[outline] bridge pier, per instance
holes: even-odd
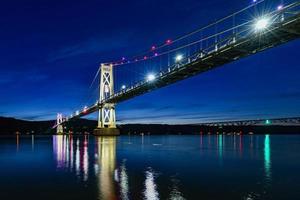
[[[117,128],[95,128],[93,134],[96,136],[119,136],[120,134],[120,130]]]
[[[116,126],[115,107],[115,103],[105,103],[100,107],[98,117],[98,127],[93,131],[94,135],[101,136],[116,136],[120,134],[119,130]],[[102,101],[114,94],[114,88],[113,69],[113,65],[111,64],[101,64],[100,69],[101,73],[100,80],[99,101],[99,103],[104,102]]]

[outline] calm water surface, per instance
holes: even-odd
[[[0,137],[0,199],[53,199],[57,200],[94,199],[145,199],[149,200],[164,199],[193,199],[197,200],[204,199],[294,199],[300,199],[300,136],[283,135],[279,136],[264,135],[256,136],[198,136],[123,136],[116,138],[85,136],[52,136],[46,137],[38,136]]]

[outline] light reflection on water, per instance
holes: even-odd
[[[114,173],[116,166],[116,138],[112,137],[98,137],[100,138],[96,138],[96,140],[98,148],[98,153],[97,155],[98,161],[97,161],[100,168],[100,170],[98,174],[99,196],[100,199],[116,199],[116,191],[114,183]]]
[[[76,139],[75,152],[74,151],[73,136],[61,135],[55,135],[57,136],[53,136],[53,152],[56,159],[56,165],[57,169],[61,169],[66,170],[72,172],[74,168],[76,172],[76,174],[79,178],[82,176],[84,181],[88,181],[89,165],[88,144],[88,138],[84,136],[83,142],[81,147],[80,144],[80,139],[78,138]],[[74,161],[74,157],[75,155],[75,159]]]
[[[157,190],[157,186],[155,182],[155,177],[153,172],[151,168],[145,172],[146,180],[145,178],[145,182],[144,199],[149,200],[157,200],[159,199],[159,195]]]
[[[116,163],[116,152],[117,138],[113,137],[99,137],[95,139],[95,152],[94,156],[95,162],[93,170],[97,178],[97,182],[99,190],[99,199],[116,199],[118,195],[122,199],[126,200],[130,199],[129,180],[126,167],[126,160],[123,160],[119,168]],[[89,163],[90,163],[88,151],[89,145],[89,136],[84,136],[83,139],[76,138],[75,152],[73,152],[73,136],[59,135],[53,137],[53,148],[56,159],[58,169],[70,169],[71,172],[74,167],[76,170],[76,174],[79,178],[82,176],[83,181],[88,181],[89,175]],[[158,174],[149,166],[144,173],[144,182],[143,199],[150,200],[155,200],[160,199],[156,181]],[[270,182],[271,176],[270,136],[265,134],[263,151],[264,155],[264,163],[265,175],[267,182]],[[226,145],[226,136],[222,135],[212,136],[208,135],[208,147],[212,148],[211,138],[215,137],[216,152],[219,160],[222,161],[223,157],[224,146]],[[172,179],[172,184],[168,199],[185,199],[179,190],[177,182],[181,181],[173,178]],[[242,136],[234,136],[230,138],[234,151],[238,145],[238,149],[239,155],[242,156],[243,146]],[[253,144],[253,139],[250,135],[249,148],[252,152]],[[203,134],[200,137],[200,143],[201,151],[203,151]],[[130,146],[132,143],[130,136],[127,141],[123,143]],[[141,142],[142,150],[144,147],[144,136],[142,136]],[[160,146],[163,144],[157,143],[152,143],[153,146]],[[75,153],[75,161],[73,158]]]
[[[252,136],[201,135],[197,136],[166,136],[102,137],[84,136],[58,135],[52,137],[52,153],[55,163],[55,169],[52,173],[50,167],[48,173],[60,179],[64,176],[68,177],[65,182],[69,181],[72,176],[78,181],[70,182],[73,186],[82,185],[85,189],[80,189],[78,194],[74,191],[71,199],[77,199],[82,198],[81,194],[96,194],[93,199],[143,199],[147,200],[166,199],[177,200],[188,199],[276,199],[272,193],[276,193],[278,188],[274,183],[279,183],[274,181],[274,160],[278,159],[277,163],[282,163],[282,157],[275,155],[276,149],[280,147],[280,152],[285,151],[287,155],[296,157],[300,155],[297,151],[289,152],[289,143],[283,143],[282,136],[272,136],[268,135]],[[41,150],[41,139],[31,136],[29,141],[21,136],[16,136],[14,149],[17,149],[16,155],[30,155],[49,150],[48,146],[44,146],[46,150]],[[300,147],[300,135],[290,141],[296,142],[296,147]],[[51,160],[43,160],[47,166],[51,166]],[[300,166],[299,161],[293,159],[293,164]],[[293,194],[287,187],[285,190],[287,194]],[[20,157],[20,162],[26,161],[26,157]],[[28,142],[31,151],[25,150]],[[4,170],[0,167],[0,174]],[[285,160],[286,164],[291,160]],[[295,179],[300,179],[297,175]],[[290,172],[286,169],[285,173]]]
[[[267,182],[270,183],[272,178],[271,175],[271,150],[270,137],[269,135],[265,135],[264,142],[264,162],[265,174]]]
[[[116,172],[116,176],[117,176],[116,181],[119,182],[120,180],[120,193],[121,199],[125,200],[129,200],[129,194],[128,177],[127,172],[125,164],[125,160],[121,166],[120,176],[119,174],[120,178],[119,179],[118,174],[117,174],[118,170],[114,171]]]
[[[129,182],[126,166],[126,160],[123,160],[119,168],[116,164],[116,153],[117,137],[99,137],[95,138],[96,144],[96,150],[94,156],[95,160],[94,171],[98,181],[97,182],[99,189],[99,199],[116,199],[118,194],[120,198],[126,200],[130,199]],[[74,153],[73,136],[59,135],[53,137],[53,148],[56,159],[58,169],[70,169],[71,172],[73,168],[75,168],[77,176],[85,181],[88,181],[89,175],[89,166],[90,160],[88,152],[89,144],[88,140],[90,136],[84,136],[84,139],[76,138],[75,152]],[[143,199],[150,200],[160,199],[156,181],[157,175],[151,167],[148,167],[144,173],[144,182]],[[226,143],[226,139],[231,141],[234,151],[238,145],[239,156],[242,156],[243,146],[242,136],[236,136],[225,138],[227,136],[219,135],[217,136],[208,136],[208,148],[212,147],[211,138],[215,137],[215,141],[218,157],[221,161],[223,157],[224,146]],[[264,139],[264,146],[263,150],[264,156],[264,165],[266,181],[266,184],[269,184],[271,180],[271,167],[270,136],[265,134]],[[168,199],[185,199],[176,184],[173,184]],[[252,153],[253,147],[253,139],[250,135],[250,140],[249,147]],[[202,151],[203,149],[203,134],[200,137],[200,145]],[[132,144],[130,137],[129,136],[128,141],[124,141],[124,144],[128,145]],[[144,144],[144,136],[142,136],[141,143],[143,149]],[[152,143],[153,146],[161,146],[156,143]],[[17,139],[17,147],[19,144],[19,139]],[[180,180],[176,180],[176,182],[180,182]]]
[[[180,192],[178,184],[181,182],[175,178],[172,178],[171,180],[172,184],[172,188],[171,190],[169,199],[172,200],[185,200],[185,198],[184,198],[182,193]]]
[[[123,161],[118,169],[116,165],[116,137],[95,137],[96,146],[94,170],[99,190],[99,195],[98,199],[116,199],[118,193],[116,187],[117,185],[118,187],[120,198],[124,200],[129,200],[129,184],[126,166],[126,160]],[[83,176],[83,181],[88,181],[89,169],[88,140],[88,136],[84,136],[83,142],[80,147],[80,141],[77,137],[75,148],[77,152],[73,152],[73,136],[57,135],[53,137],[53,149],[57,164],[57,169],[69,169],[72,173],[72,169],[75,167],[77,177]],[[156,174],[150,167],[145,172],[143,199],[148,200],[156,200],[160,199],[155,180]],[[184,199],[179,191],[176,183],[174,183],[171,190],[169,199],[175,200]],[[172,178],[173,182],[177,182],[179,181]],[[72,159],[75,153],[75,161]],[[142,136],[142,144],[144,142]],[[130,145],[130,142],[126,143]]]

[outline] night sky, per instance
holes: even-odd
[[[1,3],[0,12],[0,22],[1,26],[0,35],[0,116],[13,117],[30,120],[42,120],[55,119],[57,112],[69,114],[82,106],[85,97],[91,92],[89,86],[100,63],[139,53],[157,43],[162,42],[169,38],[174,38],[191,31],[250,4],[249,0],[236,1],[218,0],[203,1],[195,0],[149,0],[121,1],[83,0],[79,1],[61,0],[10,0]],[[235,62],[122,103],[117,106],[117,119],[119,123],[198,123],[206,121],[217,121],[300,116],[300,76],[299,55],[300,41],[298,40]],[[88,118],[95,118],[94,114]]]

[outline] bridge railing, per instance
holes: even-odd
[[[226,24],[216,33],[209,32],[210,34],[206,37],[201,36],[201,38],[193,41],[189,43],[172,49],[167,52],[175,52],[182,51],[186,48],[190,48],[196,45],[199,47],[194,49],[190,50],[188,55],[183,58],[178,62],[173,63],[164,67],[158,73],[154,74],[157,79],[179,68],[197,60],[208,56],[211,54],[216,53],[229,46],[234,44],[238,41],[247,38],[250,36],[254,37],[260,34],[266,27],[266,31],[270,27],[280,23],[286,19],[299,13],[300,9],[300,2],[297,1],[286,6],[280,6],[276,8],[265,13],[260,13],[256,11],[257,18],[253,18],[249,19],[249,14],[245,14],[246,11],[249,12],[249,9],[257,10],[257,4],[249,7],[222,19],[213,24],[206,27],[199,32],[207,31],[207,29],[213,28],[218,25],[220,28],[222,23]],[[149,83],[148,79],[143,79],[125,89],[118,90],[115,94],[108,98],[113,98],[126,92],[133,90],[138,87],[142,86]],[[241,15],[242,20],[236,21],[238,15]],[[234,24],[230,26],[229,25],[228,21],[234,21]],[[160,56],[163,56],[164,52],[162,52]],[[264,27],[258,27],[260,26],[266,26]],[[248,15],[246,20],[246,16]],[[262,23],[261,25],[258,23]]]
[[[126,87],[126,89],[117,84],[115,88],[116,94],[120,94],[140,86],[147,83],[147,76],[144,71],[154,71],[153,73],[155,77],[159,77],[181,66],[187,65],[189,63],[202,58],[212,53],[218,52],[221,49],[225,48],[230,45],[234,44],[237,40],[249,37],[249,35],[257,35],[265,26],[266,30],[270,24],[280,23],[287,18],[298,13],[299,13],[299,1],[289,1],[292,3],[284,5],[280,4],[281,1],[273,1],[261,0],[249,6],[199,29],[183,36],[175,39],[157,47],[153,50],[132,59],[128,59],[114,63],[116,74],[123,69],[130,72],[123,74],[121,80]],[[133,71],[136,75],[135,80],[129,80]],[[124,84],[124,76],[128,79],[126,84]],[[178,60],[176,58],[179,54],[183,57]],[[124,68],[118,67],[125,65]],[[150,70],[144,69],[145,68],[149,68]]]

